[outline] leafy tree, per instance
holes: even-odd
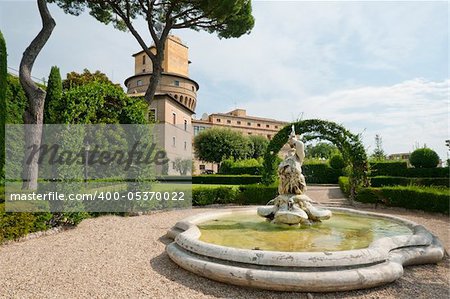
[[[181,176],[182,175],[187,175],[190,171],[191,173],[192,165],[192,160],[190,159],[186,159],[176,158],[174,162],[175,164],[175,170],[179,172]]]
[[[56,109],[59,106],[62,99],[62,84],[60,72],[58,67],[54,66],[51,69],[48,82],[47,88],[47,92],[45,100],[44,117],[44,123],[48,124],[52,124],[56,123],[59,116],[60,111]]]
[[[411,153],[409,160],[412,165],[417,168],[435,168],[439,163],[439,157],[437,153],[431,149],[427,148],[419,148],[421,149],[417,149]]]
[[[212,129],[205,130],[199,133],[194,139],[194,148],[197,158],[206,162],[219,163],[228,158],[233,158],[236,160],[244,159],[248,157],[250,150],[247,140],[240,132],[233,131],[229,129],[215,128],[210,128]]]
[[[306,146],[305,151],[306,158],[318,158],[327,159],[331,158],[331,156],[339,151],[335,145],[325,142],[320,142],[315,145],[309,144]]]
[[[62,82],[64,90],[68,90],[72,88],[92,82],[104,83],[108,83],[112,85],[114,85],[114,83],[108,78],[106,74],[103,73],[98,70],[93,73],[88,70],[89,69],[85,69],[84,68],[83,73],[71,72],[67,74],[66,79]],[[119,86],[121,85],[116,85]]]
[[[266,150],[269,143],[269,142],[266,137],[256,135],[252,135],[247,138],[249,138],[250,146],[251,150],[250,157],[256,159],[260,157],[264,156]]]
[[[162,64],[164,52],[165,42],[171,30],[182,29],[204,30],[210,33],[216,32],[220,38],[227,38],[238,37],[244,34],[248,34],[254,25],[254,19],[251,13],[251,0],[228,0],[224,1],[210,0],[197,0],[193,1],[177,0],[126,0],[122,1],[112,0],[96,0],[92,1],[80,0],[47,0],[56,4],[69,14],[79,15],[86,9],[90,10],[90,14],[99,21],[105,24],[112,23],[114,27],[122,31],[129,30],[144,51],[149,57],[152,63],[153,71],[150,79],[150,83],[145,95],[145,99],[150,102],[153,98],[162,73]],[[152,38],[155,51],[151,51],[142,34],[137,31],[134,22],[141,17],[147,24],[148,32]]]
[[[386,158],[385,152],[384,151],[382,147],[382,139],[380,135],[376,134],[375,137],[375,149],[371,157],[376,160],[385,160]]]
[[[6,43],[3,36],[0,30],[0,143],[1,141],[0,150],[0,178],[4,178],[4,171],[5,155],[4,157],[5,149],[5,132],[6,114],[5,116],[6,110],[6,100],[7,78],[7,56]]]
[[[46,94],[45,90],[36,84],[31,77],[32,69],[36,59],[50,37],[56,24],[48,9],[46,0],[37,0],[38,7],[42,22],[42,28],[26,49],[23,54],[20,65],[19,70],[20,83],[25,91],[28,101],[28,105],[24,115],[24,124],[38,125],[29,127],[25,133],[25,146],[26,156],[30,156],[34,144],[37,148],[41,145],[42,127],[39,125],[43,124],[44,112],[44,106]],[[24,164],[23,178],[24,178],[22,188],[32,190],[37,189],[38,168],[39,152],[33,156],[31,163]]]
[[[330,167],[331,167],[338,170],[343,169],[346,165],[344,160],[341,154],[339,152],[338,154],[334,154],[330,159],[329,161]]]

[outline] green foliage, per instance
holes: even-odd
[[[375,149],[371,157],[372,159],[377,160],[385,160],[386,158],[386,156],[382,147],[382,140],[381,136],[377,134],[375,137]]]
[[[250,144],[250,150],[249,157],[254,158],[252,159],[257,159],[264,156],[266,150],[269,143],[268,139],[262,136],[256,135],[251,135],[248,137]]]
[[[209,184],[230,185],[240,185],[255,184],[261,182],[261,176],[249,175],[201,175],[197,176],[192,176],[192,184]]]
[[[67,13],[74,15],[79,15],[86,9],[90,9],[90,14],[99,21],[105,24],[112,23],[115,28],[123,31],[127,29],[128,18],[132,20],[142,16],[148,23],[152,27],[151,32],[156,31],[153,27],[155,23],[165,24],[169,24],[167,29],[178,29],[189,28],[195,30],[204,30],[210,33],[216,32],[219,37],[227,38],[238,37],[244,34],[248,34],[254,25],[254,19],[252,15],[251,1],[245,0],[218,1],[212,0],[188,1],[165,1],[163,6],[160,2],[150,1],[96,1],[74,0],[49,0],[48,3],[55,3]],[[146,3],[151,3],[149,7]],[[148,10],[149,15],[145,14]]]
[[[306,163],[308,164],[303,164],[302,169],[304,175],[307,183],[312,184],[334,184],[338,183],[338,178],[342,175],[342,171],[339,169],[333,169],[328,165],[324,163]]]
[[[88,70],[84,68],[83,73],[71,72],[67,74],[66,79],[62,83],[64,90],[68,90],[72,88],[94,82],[101,83],[105,83],[110,85],[114,85],[120,87],[120,85],[116,85],[103,73],[98,70],[93,73]]]
[[[258,184],[252,185],[245,185],[239,187],[239,193],[237,196],[237,202],[241,204],[248,205],[265,205],[271,200],[275,198],[278,194],[278,187],[275,185],[269,185],[269,186]]]
[[[6,124],[23,124],[23,115],[28,105],[28,102],[24,91],[19,81],[19,78],[8,74],[7,77],[6,102]]]
[[[330,158],[329,163],[331,167],[332,168],[338,170],[342,170],[346,165],[344,160],[341,154],[335,154]]]
[[[370,203],[377,204],[382,202],[381,192],[379,189],[373,188],[363,188],[358,191],[358,192],[355,199],[357,201],[365,203]]]
[[[371,175],[376,176],[395,176],[400,175],[406,171],[407,167],[407,162],[405,161],[391,161],[387,160],[385,161],[369,161],[370,168],[371,172]]]
[[[306,145],[305,150],[305,154],[306,158],[314,158],[329,159],[335,154],[340,151],[338,149],[335,145],[325,142],[318,142],[318,143],[314,145],[310,144]]]
[[[416,178],[400,177],[382,176],[370,177],[371,185],[372,187],[395,186],[399,185],[400,186],[407,186],[411,185],[420,186],[443,186],[450,187],[450,182],[449,178],[442,177],[442,178],[436,177],[438,178]]]
[[[263,183],[270,185],[276,180],[277,158],[278,153],[287,141],[293,124],[296,132],[300,132],[306,134],[305,141],[316,139],[324,139],[329,141],[335,145],[342,154],[344,160],[349,166],[350,174],[349,172],[351,191],[350,197],[353,198],[359,185],[368,185],[367,177],[368,167],[367,156],[359,135],[354,135],[343,127],[335,123],[316,119],[311,120],[306,120],[287,125],[276,134],[270,142],[264,158]]]
[[[4,176],[5,152],[5,133],[6,113],[7,109],[6,108],[6,101],[7,79],[7,55],[6,44],[5,40],[1,31],[0,32],[0,140],[1,144],[0,145],[0,180],[3,186]]]
[[[437,153],[431,149],[427,148],[419,148],[421,149],[417,149],[411,153],[410,160],[409,158],[411,165],[412,165],[417,168],[436,168],[439,162],[439,157]]]
[[[33,232],[44,230],[50,228],[50,222],[53,214],[47,213],[41,213],[19,212],[5,212],[5,207],[3,202],[0,206],[0,244],[7,240],[12,240],[17,239],[26,235]]]
[[[386,205],[399,207],[403,207],[409,209],[415,209],[430,212],[436,212],[445,214],[449,214],[450,196],[450,190],[447,188],[435,188],[427,187],[407,186],[409,187],[401,186],[395,187],[383,187],[382,192]]]
[[[44,113],[44,124],[53,124],[57,123],[59,116],[60,110],[59,112],[57,108],[61,105],[60,103],[62,100],[62,82],[59,68],[54,65],[51,69],[49,77],[48,82],[46,93]]]
[[[194,206],[201,206],[215,204],[223,204],[234,203],[236,200],[236,196],[238,192],[237,188],[233,187],[221,186],[212,188],[208,187],[193,187],[192,194],[192,202]]]
[[[182,175],[187,175],[191,170],[192,164],[192,160],[190,159],[186,159],[176,158],[174,162],[175,162],[175,170],[179,172],[181,176]]]
[[[249,145],[246,138],[239,132],[233,131],[229,129],[215,128],[210,128],[212,129],[205,130],[199,133],[194,139],[194,148],[196,157],[201,161],[219,163],[223,160],[231,157],[235,160],[238,160],[247,158],[249,153]]]
[[[350,195],[350,187],[349,178],[344,176],[340,176],[338,180],[339,187],[346,197],[349,197]]]
[[[254,159],[250,159],[235,161],[231,158],[225,160],[221,163],[220,170],[220,174],[230,174],[241,175],[245,174],[252,175],[257,175],[261,174],[262,168],[262,161]]]

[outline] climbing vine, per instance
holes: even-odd
[[[292,125],[294,125],[296,133],[304,135],[303,141],[308,141],[316,139],[328,140],[338,147],[342,154],[344,160],[349,167],[350,199],[354,199],[358,185],[368,185],[367,175],[368,167],[367,156],[359,135],[353,134],[342,126],[332,122],[316,119],[310,119],[296,122],[288,125],[281,129],[273,138],[270,142],[264,157],[263,174],[262,180],[264,184],[269,185],[276,181],[276,172],[278,161],[278,153],[288,140]]]

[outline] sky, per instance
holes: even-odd
[[[318,118],[342,124],[355,134],[361,134],[368,153],[372,153],[375,147],[374,137],[377,133],[382,137],[383,148],[387,154],[411,151],[423,145],[435,149],[443,161],[448,155],[444,140],[449,139],[449,74],[448,69],[449,5],[447,1],[407,2],[357,1],[353,2],[253,1],[254,28],[250,34],[236,39],[220,39],[214,34],[189,30],[172,31],[189,46],[190,63],[190,77],[200,84],[196,112],[199,119],[203,113],[227,112],[237,108],[247,109],[249,115],[271,118],[287,121]],[[98,22],[87,13],[77,17],[66,15],[55,5],[49,5],[57,24],[54,33],[36,61],[32,74],[37,78],[47,77],[51,66],[58,65],[63,75],[71,71],[81,72],[84,68],[104,71],[114,82],[122,83],[135,71],[132,55],[141,49],[130,33],[122,32]],[[40,20],[35,1],[0,1],[0,28],[6,39],[8,50],[8,67],[17,70],[23,52],[40,28]],[[144,22],[137,21],[136,26],[150,45],[150,38]]]

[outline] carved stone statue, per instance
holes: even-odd
[[[258,208],[257,212],[260,216],[265,217],[271,220],[275,223],[293,225],[302,223],[307,224],[330,218],[332,213],[329,210],[318,208],[312,205],[313,201],[305,193],[307,189],[304,174],[303,176],[301,167],[305,156],[304,148],[304,144],[301,140],[301,135],[298,139],[293,125],[288,143],[291,148],[285,158],[280,164],[278,168],[279,182],[278,191],[279,195],[268,203],[267,206]]]

